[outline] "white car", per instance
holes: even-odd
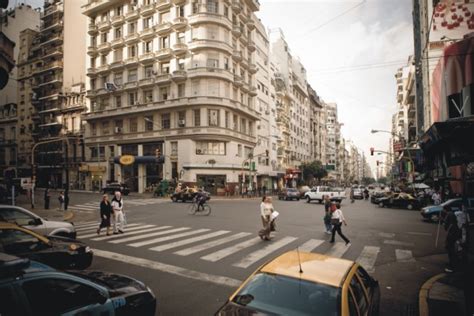
[[[325,195],[329,196],[330,200],[336,202],[342,202],[342,201],[345,197],[345,189],[341,188],[333,188],[325,186],[318,186],[305,193],[304,198],[309,203],[313,200],[315,200],[322,204]]]
[[[74,226],[72,223],[61,221],[50,221],[39,216],[23,208],[15,206],[5,205],[0,205],[0,221],[13,223],[33,231],[42,235],[51,236],[61,236],[75,239],[77,234]]]

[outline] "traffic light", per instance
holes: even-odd
[[[370,149],[371,156],[375,155],[374,154],[374,149],[372,146]]]
[[[266,157],[269,157],[269,150],[265,150],[265,153]]]
[[[156,158],[160,158],[161,156],[161,151],[158,147],[155,151],[155,154]]]

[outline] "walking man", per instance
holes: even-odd
[[[114,218],[114,230],[113,234],[125,233],[124,232],[124,225],[125,219],[123,209],[124,205],[123,203],[123,199],[120,192],[115,192],[115,195],[112,201],[111,205],[113,210]]]
[[[44,209],[49,209],[50,201],[50,195],[49,188],[46,188],[44,192]]]
[[[331,203],[330,199],[328,195],[324,195],[324,203],[325,211],[324,222],[327,235],[332,233],[331,216],[330,207],[331,209]]]
[[[62,191],[61,191],[58,197],[59,204],[60,206],[59,208],[61,211],[64,210],[64,195]]]
[[[347,225],[344,216],[341,210],[341,207],[339,203],[335,204],[331,204],[331,224],[333,225],[332,232],[332,236],[330,242],[330,243],[334,243],[335,239],[335,233],[337,232],[340,237],[345,241],[346,245],[346,246],[350,246],[350,240],[343,234],[341,228],[343,223],[346,227]]]

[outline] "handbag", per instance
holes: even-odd
[[[338,225],[340,222],[338,218],[331,218],[331,225]]]

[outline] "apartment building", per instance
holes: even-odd
[[[310,160],[316,160],[321,161],[324,165],[325,159],[324,155],[325,149],[324,150],[326,139],[325,122],[323,114],[324,101],[319,97],[314,89],[308,84],[307,88],[308,90],[310,109],[310,133],[311,137],[310,146]]]
[[[87,121],[86,138],[86,159],[89,168],[104,169],[103,180],[126,182],[134,191],[143,192],[163,179],[178,180],[191,185],[197,184],[216,194],[222,193],[226,184],[232,187],[238,183],[243,161],[252,154],[257,143],[257,123],[260,115],[256,110],[255,97],[258,93],[255,80],[255,34],[256,21],[253,13],[260,8],[257,0],[227,1],[219,0],[197,1],[169,0],[109,1],[91,1],[83,7],[83,13],[88,17],[87,72],[88,79],[86,83],[88,112],[83,118]],[[120,164],[120,156],[133,155],[134,164]],[[165,157],[162,165],[156,158],[157,149]]]
[[[20,35],[24,29],[39,30],[40,20],[40,12],[34,9],[30,6],[21,4],[9,10],[3,12],[0,16],[1,32],[5,34],[9,39],[15,43],[13,54],[16,64],[10,73],[10,78],[7,84],[0,92],[0,175],[2,178],[6,169],[15,170],[15,176],[19,176],[18,145],[18,140],[21,131],[18,127],[19,122],[21,122],[24,114],[19,108],[22,108],[25,100],[18,97],[17,92],[18,88],[24,87],[19,82],[24,72],[23,68],[18,67],[18,61],[23,55],[19,54],[24,43]]]
[[[338,118],[337,103],[326,103],[324,109],[326,113],[326,131],[327,135],[326,142],[326,166],[329,174],[328,179],[336,181],[340,180],[340,167],[339,162],[340,158],[339,154],[340,140],[340,123],[338,122]]]

